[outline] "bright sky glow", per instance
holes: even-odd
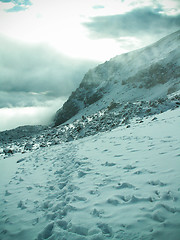
[[[147,0],[143,1],[99,0],[85,0],[87,1],[79,0],[75,1],[69,0],[64,1],[60,0],[47,1],[41,0],[32,0],[32,5],[28,7],[25,11],[6,12],[6,10],[15,6],[11,3],[4,3],[0,1],[0,33],[4,34],[13,38],[23,41],[32,43],[43,42],[47,43],[55,48],[59,51],[75,58],[85,58],[94,59],[102,61],[106,60],[118,54],[131,50],[126,48],[122,49],[117,41],[113,39],[103,39],[99,40],[90,38],[88,31],[82,24],[84,22],[89,22],[90,17],[122,14],[131,10],[137,7],[143,7],[147,6],[156,7],[158,6],[158,1]],[[171,8],[171,13],[173,12],[173,8],[177,10],[177,1],[162,0],[161,3],[167,9]]]
[[[40,42],[44,42],[49,44],[61,52],[76,58],[87,58],[101,60],[105,60],[108,56],[112,57],[118,53],[119,49],[118,43],[111,39],[101,40],[92,40],[88,38],[88,31],[80,24],[84,21],[88,21],[88,17],[98,15],[107,14],[107,10],[103,11],[105,9],[93,9],[93,6],[96,5],[97,1],[75,1],[65,0],[67,1],[60,1],[56,0],[52,1],[47,1],[37,0],[25,11],[8,13],[2,10],[6,7],[7,8],[13,7],[11,3],[6,4],[0,3],[1,16],[0,27],[0,32],[11,37],[27,42],[33,43]],[[109,8],[109,13],[113,13],[113,9]]]

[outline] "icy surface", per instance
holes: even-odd
[[[180,139],[179,135],[180,129],[180,109],[176,108],[154,116],[149,116],[140,123],[134,119],[129,127],[121,126],[109,132],[99,133],[93,136],[85,137],[81,139],[44,148],[31,152],[27,155],[15,155],[17,168],[6,184],[1,183],[0,194],[1,203],[0,208],[0,240],[9,240],[55,239],[64,240],[95,240],[118,239],[131,240],[138,239],[178,240],[180,235]]]

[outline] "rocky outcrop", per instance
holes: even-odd
[[[4,139],[0,143],[0,156],[7,157],[15,153],[19,152],[23,153],[50,146],[59,144],[63,142],[67,142],[81,138],[97,134],[97,133],[102,132],[109,131],[120,126],[126,126],[127,128],[131,127],[132,120],[139,124],[143,122],[145,118],[149,117],[153,121],[157,119],[159,114],[166,111],[170,109],[172,110],[180,107],[180,93],[170,95],[166,98],[159,98],[153,101],[122,102],[111,102],[104,110],[98,111],[94,114],[83,116],[70,124],[65,124],[53,128],[40,126],[27,126],[21,127],[8,131],[0,132],[0,140]]]
[[[55,126],[62,124],[75,115],[82,109],[89,106],[97,101],[102,98],[102,97],[105,92],[105,87],[100,87],[98,86],[100,85],[95,82],[93,82],[94,77],[93,79],[93,76],[89,77],[90,76],[92,71],[90,70],[85,76],[79,87],[76,91],[72,92],[72,93],[68,100],[66,101],[61,109],[57,111],[55,118]],[[86,81],[86,79],[91,80],[92,80],[92,81]]]
[[[78,88],[71,95],[60,110],[58,110],[55,116],[54,123],[55,126],[62,124],[73,117],[81,110],[91,105],[96,102],[100,101],[100,99],[106,95],[114,93],[114,94],[119,96],[118,102],[122,102],[121,95],[127,95],[126,99],[128,99],[128,93],[131,101],[131,97],[129,93],[131,89],[136,88],[139,90],[138,96],[143,96],[144,92],[144,89],[149,89],[161,84],[163,85],[169,82],[168,89],[170,89],[176,91],[180,88],[180,30],[162,39],[156,43],[144,48],[131,52],[117,56],[109,61],[106,62],[87,72]],[[164,94],[167,94],[168,90],[164,87]],[[127,85],[126,89],[122,87]]]

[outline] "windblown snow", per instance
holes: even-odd
[[[55,126],[59,125],[76,116],[76,114],[86,115],[90,113],[94,113],[107,106],[113,101],[123,103],[133,101],[131,102],[146,100],[146,101],[155,100],[156,98],[163,97],[170,93],[180,90],[180,30],[170,35],[169,35],[155,43],[144,48],[117,56],[106,62],[87,72],[78,88],[73,92],[69,98],[64,104],[62,108],[57,111],[54,121]]]

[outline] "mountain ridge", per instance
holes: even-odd
[[[179,58],[180,54],[180,31],[177,32],[173,33],[146,47],[127,53],[115,57],[104,63],[99,65],[93,69],[90,69],[85,75],[78,88],[71,94],[69,98],[64,104],[62,108],[57,111],[54,120],[54,125],[57,126],[67,121],[86,108],[86,110],[93,104],[99,102],[101,106],[104,105],[99,101],[102,101],[104,95],[109,96],[112,102],[113,99],[112,95],[117,96],[117,89],[119,92],[119,96],[126,92],[135,88],[138,89],[137,97],[142,99],[143,93],[148,89],[153,92],[153,87],[159,84],[164,85],[169,82],[164,88],[163,95],[167,95],[169,88],[179,90],[180,86],[179,80],[180,74],[180,62]],[[116,96],[114,100],[122,101],[124,99]],[[130,97],[126,99],[131,100],[131,95]],[[110,102],[107,102],[106,107],[110,103]]]

